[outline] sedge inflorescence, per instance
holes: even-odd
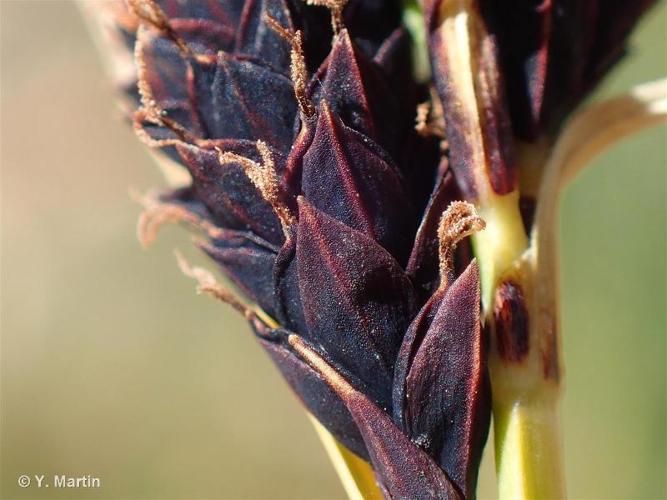
[[[467,238],[486,227],[474,205],[518,191],[518,175],[512,154],[514,138],[536,142],[548,139],[566,114],[619,54],[623,38],[647,2],[625,9],[627,22],[612,24],[592,8],[588,10],[557,1],[504,7],[501,2],[430,0],[424,4],[426,36],[433,67],[433,82],[420,82],[413,76],[412,39],[402,24],[401,2],[356,0],[127,0],[126,7],[115,6],[111,15],[116,33],[133,52],[137,71],[123,85],[131,103],[133,127],[144,142],[188,171],[188,185],[142,197],[145,209],[139,225],[141,239],[148,244],[164,222],[181,222],[205,236],[198,244],[246,299],[218,283],[210,272],[178,259],[184,272],[199,281],[199,288],[232,305],[247,318],[259,341],[308,410],[344,446],[373,465],[380,488],[388,498],[474,498],[478,466],[489,428],[491,397],[480,297],[480,275]],[[531,197],[524,197],[524,225],[530,231]],[[510,28],[515,19],[526,23],[527,33]],[[464,38],[469,52],[452,50]],[[590,21],[599,29],[583,32],[583,22]],[[574,54],[574,41],[587,57]],[[579,24],[573,33],[565,29],[576,20]]]

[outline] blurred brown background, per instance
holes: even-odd
[[[341,498],[344,494],[305,416],[241,320],[226,307],[193,293],[193,283],[177,271],[171,249],[178,246],[197,260],[183,231],[169,227],[151,250],[141,251],[133,230],[139,209],[128,197],[128,187],[143,189],[163,182],[154,165],[117,112],[113,94],[75,5],[69,1],[0,1],[2,185],[1,350],[1,498],[94,498],[117,499],[180,498]],[[665,199],[666,135],[662,127],[616,148],[585,173],[565,196],[562,213],[564,342],[567,377],[563,413],[569,494],[573,498],[666,498],[666,448]],[[640,26],[631,53],[600,91],[607,95],[667,74],[665,2]],[[16,481],[20,474],[99,475],[103,488],[86,490],[20,489]],[[487,453],[480,486],[481,498],[494,497],[492,453]]]

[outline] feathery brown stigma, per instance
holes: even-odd
[[[438,227],[439,250],[440,260],[440,277],[441,283],[440,287],[448,287],[449,277],[452,273],[454,269],[454,258],[456,246],[462,239],[484,229],[486,225],[484,220],[478,215],[474,206],[472,203],[460,201],[453,201],[443,214]]]
[[[286,236],[289,234],[289,229],[294,223],[295,219],[287,206],[284,202],[279,183],[272,154],[264,141],[258,140],[256,144],[257,149],[262,159],[261,163],[256,162],[248,158],[232,152],[224,152],[218,149],[218,159],[221,165],[228,163],[239,163],[244,169],[246,174],[261,194],[264,199],[272,206],[281,223],[284,232]]]

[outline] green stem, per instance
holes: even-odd
[[[565,491],[561,463],[562,458],[557,410],[559,393],[558,381],[546,375],[543,353],[543,339],[548,337],[538,329],[542,322],[531,321],[528,336],[530,349],[525,358],[520,361],[502,359],[495,343],[494,307],[496,289],[499,283],[508,277],[519,284],[525,293],[530,319],[539,316],[539,309],[534,301],[535,271],[518,206],[518,191],[504,196],[491,195],[480,202],[479,213],[487,222],[487,228],[474,236],[473,244],[480,266],[484,319],[490,333],[490,359],[489,364],[492,386],[497,478],[500,499],[564,498]]]
[[[485,314],[492,309],[492,301],[494,292],[500,277],[518,261],[528,246],[528,242],[518,208],[519,193],[515,191],[504,196],[492,195],[488,196],[478,208],[479,215],[483,218],[487,227],[473,236],[474,251],[479,263],[483,306]]]
[[[493,407],[499,499],[542,499],[565,498],[565,493],[562,469],[561,444],[557,406],[558,396],[549,393],[554,389],[547,389],[537,397],[507,401],[495,401]]]

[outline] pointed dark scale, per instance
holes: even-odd
[[[284,243],[277,256],[273,275],[275,291],[275,305],[276,317],[280,324],[302,336],[307,337],[308,331],[301,301],[296,256],[296,250],[297,228],[293,225],[290,229],[290,236]]]
[[[165,111],[168,116],[198,137],[208,137],[209,133],[202,117],[203,113],[195,82],[202,79],[206,80],[207,76],[204,70],[208,65],[201,66],[200,62],[183,54],[172,40],[162,37],[149,34],[146,39],[141,40],[143,59],[146,66],[147,83],[159,108]],[[234,32],[205,20],[183,19],[176,19],[169,22],[175,33],[186,41],[189,47],[194,53],[211,57],[219,51],[232,47]]]
[[[452,172],[448,170],[440,177],[430,198],[414,241],[414,245],[407,266],[406,270],[413,280],[414,284],[419,287],[420,293],[430,295],[439,282],[439,251],[438,228],[441,216],[452,201],[462,199]]]
[[[343,24],[350,32],[355,41],[368,57],[372,58],[390,35],[400,24],[401,16],[400,2],[396,0],[348,0],[343,12]],[[309,71],[315,72],[320,66],[330,52],[333,35],[330,19],[330,12],[326,7],[306,5],[302,0],[289,0],[296,28],[303,32],[305,43],[306,61]]]
[[[303,159],[302,191],[305,197],[311,204],[323,212],[352,228],[360,231],[377,241],[403,263],[408,255],[415,228],[415,217],[411,203],[404,189],[397,169],[376,153],[377,147],[367,138],[346,127],[326,105],[321,105],[314,138]]]
[[[150,89],[151,95],[160,109],[164,111],[166,116],[176,121],[197,136],[202,136],[206,133],[202,128],[190,86],[191,78],[188,74],[188,66],[182,56],[174,42],[166,38],[149,35],[136,43],[140,44],[146,70],[146,83]],[[171,137],[171,133],[166,130],[162,132],[156,131],[154,127],[150,127],[149,135],[157,139]]]
[[[390,408],[393,365],[404,332],[412,315],[415,304],[412,285],[396,261],[380,246],[364,234],[351,228],[324,214],[300,198],[296,255],[301,302],[308,327],[307,337],[316,347],[320,347],[336,365],[358,376],[369,388],[370,396],[384,408]]]
[[[417,500],[458,500],[462,498],[454,484],[436,462],[410,440],[392,420],[388,414],[379,407],[363,392],[359,390],[347,379],[345,374],[315,351],[311,345],[301,339],[290,336],[288,341],[294,352],[319,374],[344,403],[352,416],[364,441],[381,491],[386,499]]]
[[[177,149],[183,162],[192,175],[194,191],[211,212],[218,224],[226,228],[252,231],[273,245],[282,245],[284,236],[278,219],[272,207],[266,202],[247,176],[242,166],[236,163],[220,164],[217,151],[210,149],[204,149],[193,146],[178,146]],[[247,141],[230,141],[216,142],[221,151],[236,153],[256,161],[260,161],[255,144]],[[279,154],[274,151],[274,157],[277,165],[285,164]]]
[[[394,378],[392,390],[392,403],[394,421],[403,429],[409,428],[408,416],[406,415],[407,377],[413,360],[431,324],[440,304],[445,296],[446,288],[441,288],[436,290],[429,300],[423,306],[412,321],[404,336],[397,358],[394,370]]]
[[[480,325],[479,280],[477,264],[473,262],[468,268],[444,293],[438,292],[426,307],[428,312],[419,314],[401,349],[396,375],[395,405],[403,409],[402,421],[409,436],[435,459],[462,492],[465,498],[473,498],[479,465],[488,429],[490,414],[490,392]],[[406,369],[405,356],[412,356]],[[400,384],[404,384],[404,391],[401,395]]]
[[[268,314],[273,317],[275,313],[274,308],[275,300],[274,296],[273,269],[279,248],[271,244],[251,233],[239,231],[227,230],[209,244],[199,245],[207,254],[220,265],[225,273],[253,302],[257,304]]]
[[[413,101],[411,96],[415,89],[416,85],[412,75],[412,64],[411,41],[409,33],[403,26],[398,26],[383,43],[373,57],[373,61],[387,79],[389,87],[395,95],[399,96],[402,101]]]
[[[146,74],[148,78],[147,82],[157,103],[163,105],[165,101],[182,101],[187,99],[188,95],[185,83],[186,65],[181,56],[176,45],[171,40],[161,37],[150,37],[147,43],[143,43],[143,59],[147,69]]]
[[[186,75],[186,65],[182,55],[174,41],[151,32],[143,45],[144,60],[147,66],[148,83],[158,104],[165,100],[182,100],[188,98]],[[197,54],[214,55],[219,51],[233,49],[234,35],[233,28],[217,24],[205,19],[171,19],[170,24],[176,34],[184,40],[192,51]]]
[[[272,359],[290,386],[310,412],[343,444],[362,458],[368,459],[368,455],[362,438],[346,406],[340,398],[329,386],[318,373],[282,345],[278,343],[260,339],[260,342]]]
[[[292,141],[292,131],[297,108],[291,81],[285,76],[274,72],[268,67],[253,60],[220,53],[216,63],[209,65],[196,65],[198,105],[206,111],[202,116],[212,138],[228,138],[254,140],[262,140],[285,154],[289,152]]]
[[[162,116],[166,117],[182,126],[197,136],[203,135],[199,125],[197,117],[193,112],[192,107],[188,101],[165,101],[162,110]],[[169,128],[162,125],[158,125],[151,121],[144,119],[139,122],[143,132],[154,141],[178,141],[183,140],[181,136]],[[179,163],[183,163],[181,158],[175,146],[171,145],[169,146],[161,146],[160,151],[166,155],[172,160]]]
[[[436,462],[417,446],[398,428],[387,414],[357,392],[346,400],[349,409],[358,426],[367,447],[380,487],[386,499],[407,500],[458,500],[462,498],[454,484]]]
[[[331,52],[325,63],[326,68],[321,86],[316,92],[316,99],[325,99],[335,115],[339,116],[347,126],[377,142],[395,158],[400,142],[402,129],[400,107],[396,96],[388,86],[385,78],[370,58],[357,48],[351,39],[347,30],[342,30],[335,40]]]
[[[248,55],[261,59],[263,63],[270,67],[275,71],[289,76],[291,46],[266,24],[265,20],[266,16],[273,18],[278,24],[291,31],[295,31],[290,10],[285,0],[247,0],[244,8],[236,34],[235,53]]]

